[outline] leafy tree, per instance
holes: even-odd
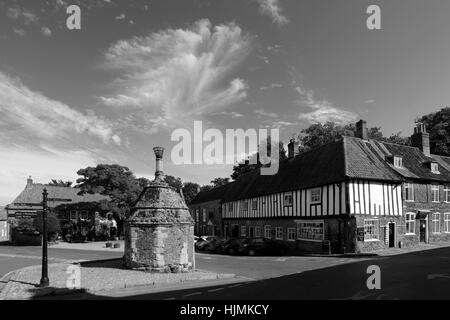
[[[260,156],[259,152],[258,152],[250,156],[251,161],[249,160],[245,160],[241,162],[237,165],[233,167],[233,172],[231,176],[232,179],[235,180],[242,175],[254,170],[262,167],[263,165],[260,160]],[[285,150],[283,142],[280,141],[278,146],[279,156],[278,162],[287,159],[286,150]],[[266,141],[262,143],[267,145],[267,151],[266,153],[270,159],[272,152],[273,143],[269,143]],[[273,158],[269,160],[274,161]],[[270,164],[265,164],[268,165]]]
[[[45,221],[46,219],[46,229],[48,234],[56,233],[60,231],[61,230],[59,220],[56,216],[56,214],[52,212],[48,212]],[[38,231],[41,233],[43,232],[43,213],[41,212],[37,214],[37,215],[34,219],[33,223],[33,227]]]
[[[446,156],[450,156],[450,107],[446,107],[436,112],[425,115],[417,119],[417,121],[425,124],[430,135],[430,143],[431,153]]]
[[[200,185],[196,183],[189,182],[185,182],[183,186],[183,193],[186,203],[189,204],[195,197],[199,192],[200,190]]]
[[[90,167],[77,171],[78,175],[83,176],[77,180],[77,187],[80,188],[80,194],[88,193],[93,194],[97,193],[109,196],[111,200],[108,204],[109,208],[114,214],[115,219],[122,219],[129,215],[131,207],[134,205],[143,188],[140,184],[144,183],[142,179],[136,179],[133,173],[126,167],[115,164],[113,165],[101,164],[94,167]]]
[[[212,187],[217,187],[225,185],[229,183],[230,182],[230,178],[216,178],[212,180],[211,183],[214,186]]]
[[[48,186],[54,186],[67,187],[71,187],[73,183],[74,182],[68,181],[59,180],[55,179],[52,179],[50,183],[48,183]]]
[[[176,178],[172,176],[168,175],[165,175],[165,182],[170,186],[178,190],[183,188],[183,184],[182,180],[178,177]]]

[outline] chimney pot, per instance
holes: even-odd
[[[299,142],[294,139],[291,139],[289,144],[288,145],[288,158],[293,158],[299,154]]]
[[[430,157],[431,156],[430,145],[430,139],[428,131],[427,133],[426,127],[424,123],[418,123],[414,130],[414,133],[411,138],[412,146],[420,149],[426,157]]]
[[[27,187],[31,187],[33,185],[33,181],[31,176],[29,176],[27,180]]]
[[[368,133],[367,122],[363,120],[360,120],[360,121],[356,123],[356,129],[355,136],[359,138],[364,140],[368,140]]]
[[[156,160],[156,165],[155,180],[162,180],[164,179],[163,164],[163,160],[164,148],[162,147],[157,147],[153,148],[155,154]]]

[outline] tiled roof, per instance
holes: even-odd
[[[284,192],[340,182],[354,178],[380,181],[399,182],[409,179],[417,179],[428,181],[450,182],[450,158],[432,155],[432,158],[427,158],[418,148],[382,142],[375,140],[364,140],[354,137],[343,137],[342,140],[330,143],[282,162],[277,175],[267,176],[260,175],[260,170],[255,170],[240,177],[235,181],[229,184],[227,192],[223,195],[218,192],[214,193],[216,198],[221,196],[223,202],[249,198],[262,195]],[[394,155],[403,157],[403,168],[396,168],[385,159]],[[433,174],[429,168],[423,163],[429,159],[439,163],[440,174]]]
[[[208,191],[203,191],[199,192],[196,196],[189,204],[190,205],[191,205],[208,202],[216,200],[221,200],[230,187],[230,183],[222,186],[216,187]]]
[[[49,201],[48,203],[49,207],[55,207],[61,204],[68,203],[93,202],[98,202],[102,200],[109,200],[109,197],[98,194],[92,194],[78,195],[79,189],[69,187],[51,186],[40,184],[33,184],[26,187],[13,202],[9,207],[10,209],[28,207],[42,203],[42,194],[45,187],[47,189]],[[54,199],[58,199],[71,200],[69,201],[51,201],[52,197]]]

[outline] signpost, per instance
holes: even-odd
[[[43,217],[42,215],[43,223],[43,227],[42,229],[43,233],[42,254],[42,276],[40,282],[40,287],[48,287],[49,285],[48,270],[48,266],[47,239],[46,220],[48,207],[47,206],[47,200],[48,194],[47,189],[44,189],[43,194]]]

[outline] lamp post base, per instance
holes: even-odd
[[[49,285],[49,279],[47,278],[42,278],[40,281],[40,287],[48,287]]]

